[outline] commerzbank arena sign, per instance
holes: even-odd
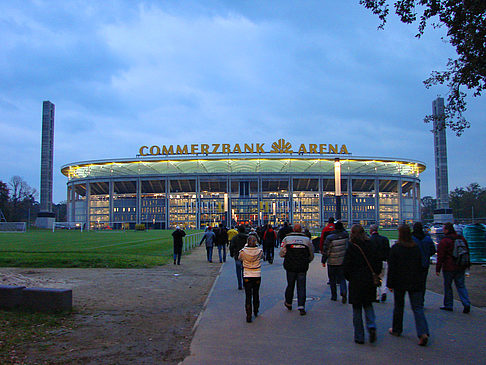
[[[205,155],[216,154],[237,154],[258,153],[256,154],[268,153],[291,154],[291,153],[306,154],[350,154],[345,144],[300,144],[295,150],[291,143],[283,139],[280,139],[273,143],[269,149],[265,147],[265,143],[223,144],[199,144],[159,146],[155,145],[151,146],[143,146],[139,148],[139,156],[178,155],[196,155],[201,154]]]

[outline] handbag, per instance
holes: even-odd
[[[360,251],[368,266],[372,274],[372,278],[374,286],[376,287],[380,287],[382,284],[382,280],[374,271],[364,252],[359,245],[353,243],[353,245],[357,247]]]

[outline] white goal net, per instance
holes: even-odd
[[[55,232],[55,230],[80,230],[82,233],[83,229],[84,223],[80,222],[54,222],[53,225],[52,231]]]
[[[0,232],[26,232],[26,222],[0,222]]]

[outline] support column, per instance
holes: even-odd
[[[398,224],[401,224],[403,221],[403,216],[402,211],[403,207],[402,184],[402,180],[400,177],[397,182],[398,187],[397,185],[398,197],[399,197],[398,202],[399,207],[398,208],[399,215],[398,216]]]
[[[200,181],[199,176],[196,176],[196,229],[200,229]]]
[[[90,230],[90,183],[88,182],[86,182],[86,230]]]
[[[170,198],[170,183],[168,179],[169,178],[165,178],[165,190],[166,194],[165,205],[165,229],[169,229],[170,223]]]
[[[136,190],[137,194],[136,201],[136,224],[140,224],[141,212],[141,182],[139,177],[136,181]]]
[[[261,214],[262,188],[262,179],[259,175],[257,178],[257,213],[258,225],[261,226],[261,219],[260,214]],[[250,197],[251,195],[251,181],[250,183]]]
[[[324,223],[323,210],[323,190],[322,177],[319,177],[318,182],[318,186],[319,206],[319,226],[320,228],[323,227]]]
[[[347,210],[348,208],[347,214],[348,212],[348,227],[351,227],[353,223],[353,213],[352,194],[352,179],[349,175],[347,179],[347,195],[348,193],[347,199],[348,205]]]
[[[293,207],[294,209],[293,202],[293,192],[292,177],[289,177],[288,183],[289,189],[288,188],[289,194],[289,222],[292,222],[290,223],[295,224],[295,222],[293,222]]]
[[[374,181],[375,191],[375,222],[379,227],[380,221],[380,216],[379,211],[380,213],[379,196],[379,179],[377,178],[376,177]]]

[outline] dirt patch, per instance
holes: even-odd
[[[0,283],[4,285],[21,285],[32,287],[72,288],[74,311],[73,318],[74,326],[72,330],[55,331],[48,339],[40,339],[32,344],[27,344],[18,350],[25,355],[25,363],[32,364],[46,363],[53,364],[97,364],[102,363],[125,364],[129,363],[146,364],[162,363],[176,364],[188,356],[193,326],[200,312],[221,265],[217,263],[209,264],[206,260],[205,249],[197,247],[190,255],[182,256],[181,265],[169,265],[151,269],[36,269],[6,268],[0,269]]]

